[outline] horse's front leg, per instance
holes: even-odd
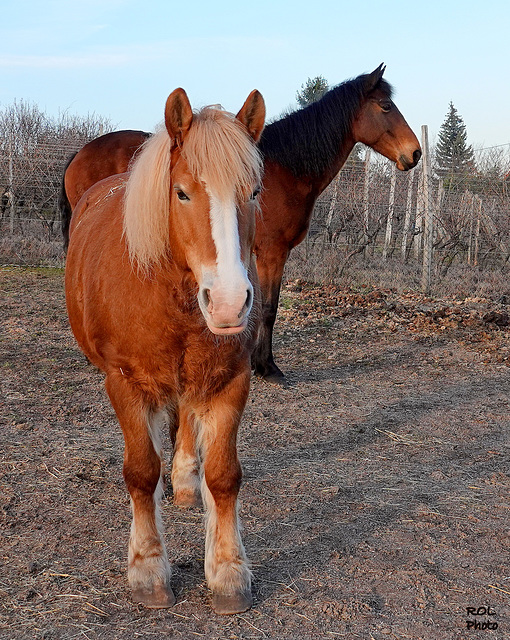
[[[280,384],[284,383],[284,374],[275,363],[273,353],[273,331],[278,309],[280,291],[284,268],[288,254],[288,250],[271,247],[271,253],[260,247],[260,253],[257,257],[257,268],[260,285],[261,297],[262,316],[258,331],[257,340],[252,355],[252,367],[256,375],[263,377],[266,381]]]
[[[238,515],[238,495],[242,476],[241,467],[238,459],[236,442],[239,423],[249,391],[250,370],[248,365],[246,371],[231,381],[226,389],[209,403],[206,411],[201,414],[199,437],[203,461],[201,490],[206,513],[205,576],[213,595],[212,604],[216,612],[222,614],[240,613],[250,608],[252,603],[251,588],[251,575],[240,533],[240,527]]]
[[[181,404],[178,411],[177,430],[175,437],[171,479],[174,496],[174,504],[181,507],[196,506],[201,504],[200,492],[199,463],[196,448],[195,425],[195,416],[190,408]]]
[[[172,606],[176,601],[170,585],[171,572],[162,535],[162,527],[159,504],[163,490],[162,483],[162,465],[160,455],[161,449],[159,439],[160,416],[151,412],[149,407],[145,406],[138,392],[121,373],[114,372],[107,375],[106,388],[122,428],[125,444],[123,475],[130,495],[133,515],[128,552],[128,578],[134,601],[151,608],[163,608]]]

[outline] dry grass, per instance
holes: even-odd
[[[286,278],[290,280],[299,278],[318,284],[334,284],[344,288],[365,290],[372,288],[388,289],[401,293],[407,290],[421,291],[422,267],[421,262],[414,259],[412,253],[406,262],[402,262],[397,251],[386,261],[382,261],[381,248],[368,247],[364,253],[354,254],[351,247],[339,247],[323,242],[319,236],[312,240],[308,239],[293,250],[286,266]],[[447,255],[436,253],[433,271],[431,294],[436,297],[447,296],[463,298],[470,296],[479,296],[497,299],[504,295],[510,296],[510,263],[497,262],[491,263],[486,261],[483,266],[474,267],[467,264],[464,255],[457,256],[450,265]],[[5,219],[0,225],[0,264],[8,265],[52,267],[64,267],[65,261],[58,223],[51,232],[40,222],[36,221],[25,222],[12,236],[8,228],[8,223]]]
[[[286,278],[290,280],[299,278],[319,284],[334,284],[344,288],[364,289],[377,288],[388,289],[400,293],[408,290],[421,291],[422,264],[411,258],[404,264],[397,255],[384,262],[378,250],[374,255],[370,247],[367,252],[353,255],[351,249],[322,244],[320,241],[313,243],[306,241],[293,250],[286,266]],[[444,259],[440,255],[436,255],[432,276],[431,294],[436,297],[446,296],[462,298],[470,296],[479,296],[497,299],[503,295],[510,295],[510,264],[489,265],[483,268],[471,266],[458,260],[446,269]]]
[[[14,234],[9,233],[7,221],[0,222],[0,264],[7,265],[24,265],[50,267],[62,267],[64,263],[64,258],[62,242],[60,235],[57,231],[50,234],[44,229],[42,224],[36,221],[32,221],[24,225],[22,229],[17,228]],[[51,241],[47,238],[51,234]]]

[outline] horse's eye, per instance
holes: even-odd
[[[387,113],[391,111],[391,102],[381,102],[380,105],[383,112]]]
[[[185,192],[180,189],[178,189],[176,190],[177,196],[181,201],[185,201],[189,200],[189,198]]]
[[[255,200],[260,193],[261,192],[261,188],[259,187],[257,187],[253,192],[251,196],[250,195],[250,200]]]

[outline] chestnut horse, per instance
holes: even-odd
[[[176,503],[187,504],[199,487],[206,512],[205,572],[215,611],[224,615],[244,611],[251,606],[251,576],[239,530],[237,497],[242,476],[236,448],[237,429],[248,395],[251,372],[250,359],[256,332],[258,293],[253,249],[258,192],[260,188],[262,160],[255,144],[264,126],[265,108],[261,94],[253,91],[236,117],[211,106],[193,115],[186,93],[178,88],[168,98],[165,111],[165,128],[150,138],[140,151],[130,173],[112,176],[95,184],[78,203],[72,217],[66,268],[66,300],[71,326],[78,343],[89,360],[106,374],[106,389],[122,429],[125,442],[123,475],[131,498],[133,516],[128,553],[128,577],[134,600],[152,608],[171,606],[176,601],[170,585],[171,572],[162,536],[159,502],[162,491],[162,468],[159,430],[166,422],[177,446],[171,475]],[[198,446],[191,461],[178,453],[182,431],[192,434]]]
[[[340,84],[326,93],[320,100],[269,125],[265,129],[258,145],[264,158],[263,191],[261,197],[261,215],[257,220],[255,248],[262,301],[262,321],[252,359],[254,373],[276,383],[284,378],[283,374],[274,361],[272,350],[272,339],[284,267],[291,249],[304,240],[309,228],[314,205],[318,197],[338,173],[357,142],[364,143],[394,162],[398,169],[405,171],[415,166],[421,157],[420,144],[393,101],[391,86],[383,79],[384,66],[380,65],[376,70]],[[95,165],[102,161],[88,144],[79,152],[87,163]],[[111,135],[116,144],[134,144],[127,131]],[[65,184],[71,200],[76,186],[65,175]],[[126,171],[129,159],[117,167],[117,171]],[[146,134],[139,134],[141,144]],[[63,227],[67,224],[64,212]]]

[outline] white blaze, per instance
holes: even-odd
[[[237,209],[234,200],[222,201],[213,194],[209,194],[211,205],[210,213],[212,237],[215,244],[217,255],[217,275],[222,286],[234,292],[239,286],[245,290],[249,284],[246,269],[241,260],[237,214]]]
[[[211,232],[216,250],[216,272],[204,271],[201,285],[201,289],[206,290],[209,297],[209,303],[206,310],[204,301],[201,296],[202,311],[210,315],[214,324],[234,326],[241,323],[249,312],[253,295],[253,289],[248,277],[247,270],[241,259],[241,254],[236,204],[233,199],[223,200],[208,191],[211,206],[210,211]]]

